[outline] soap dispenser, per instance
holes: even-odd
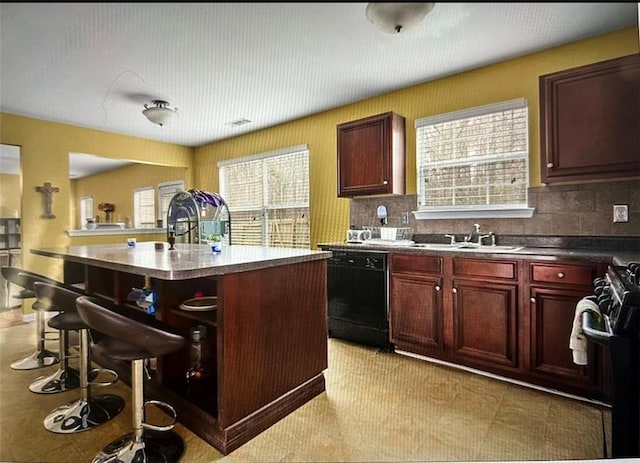
[[[380,205],[377,209],[377,217],[380,221],[381,226],[383,226],[387,224],[387,210],[385,206],[384,205]]]

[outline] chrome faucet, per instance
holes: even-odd
[[[464,241],[469,243],[473,243],[473,238],[476,234],[477,235],[479,236],[480,230],[480,225],[476,223],[477,224],[473,224],[473,227],[471,231],[468,236],[465,237]],[[480,239],[478,239],[478,243],[480,243]]]
[[[445,234],[444,236],[448,238],[450,238],[450,244],[456,244],[456,236],[452,234]]]

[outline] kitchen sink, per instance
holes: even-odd
[[[416,243],[409,246],[432,250],[457,251],[492,253],[516,252],[523,249],[525,246],[491,245],[480,245],[472,243],[455,243],[451,244],[435,243]]]

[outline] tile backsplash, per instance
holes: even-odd
[[[529,206],[536,209],[532,218],[523,219],[440,219],[416,220],[413,214],[409,213],[409,225],[415,234],[468,233],[473,223],[480,223],[484,233],[492,231],[499,235],[532,235],[553,236],[564,235],[587,236],[640,236],[640,180],[610,181],[612,182],[537,187],[529,189]],[[361,197],[352,199],[350,206],[350,224],[356,227],[380,225],[376,215],[376,210],[379,205],[387,206],[388,224],[394,226],[401,226],[401,216],[403,212],[417,210],[417,195],[395,196]],[[613,204],[628,204],[629,222],[613,223]]]

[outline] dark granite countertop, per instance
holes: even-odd
[[[318,244],[321,249],[330,250],[361,250],[412,253],[482,257],[489,258],[511,258],[516,257],[524,259],[573,261],[593,262],[620,265],[626,265],[630,262],[640,262],[640,239],[636,237],[584,237],[562,236],[550,237],[528,236],[500,236],[496,244],[503,246],[517,246],[521,248],[510,252],[491,252],[491,246],[487,245],[480,250],[467,249],[457,250],[428,249],[419,247],[392,245],[368,244],[367,241],[357,244],[342,242]],[[413,239],[414,243],[447,243],[441,235],[414,235]]]

